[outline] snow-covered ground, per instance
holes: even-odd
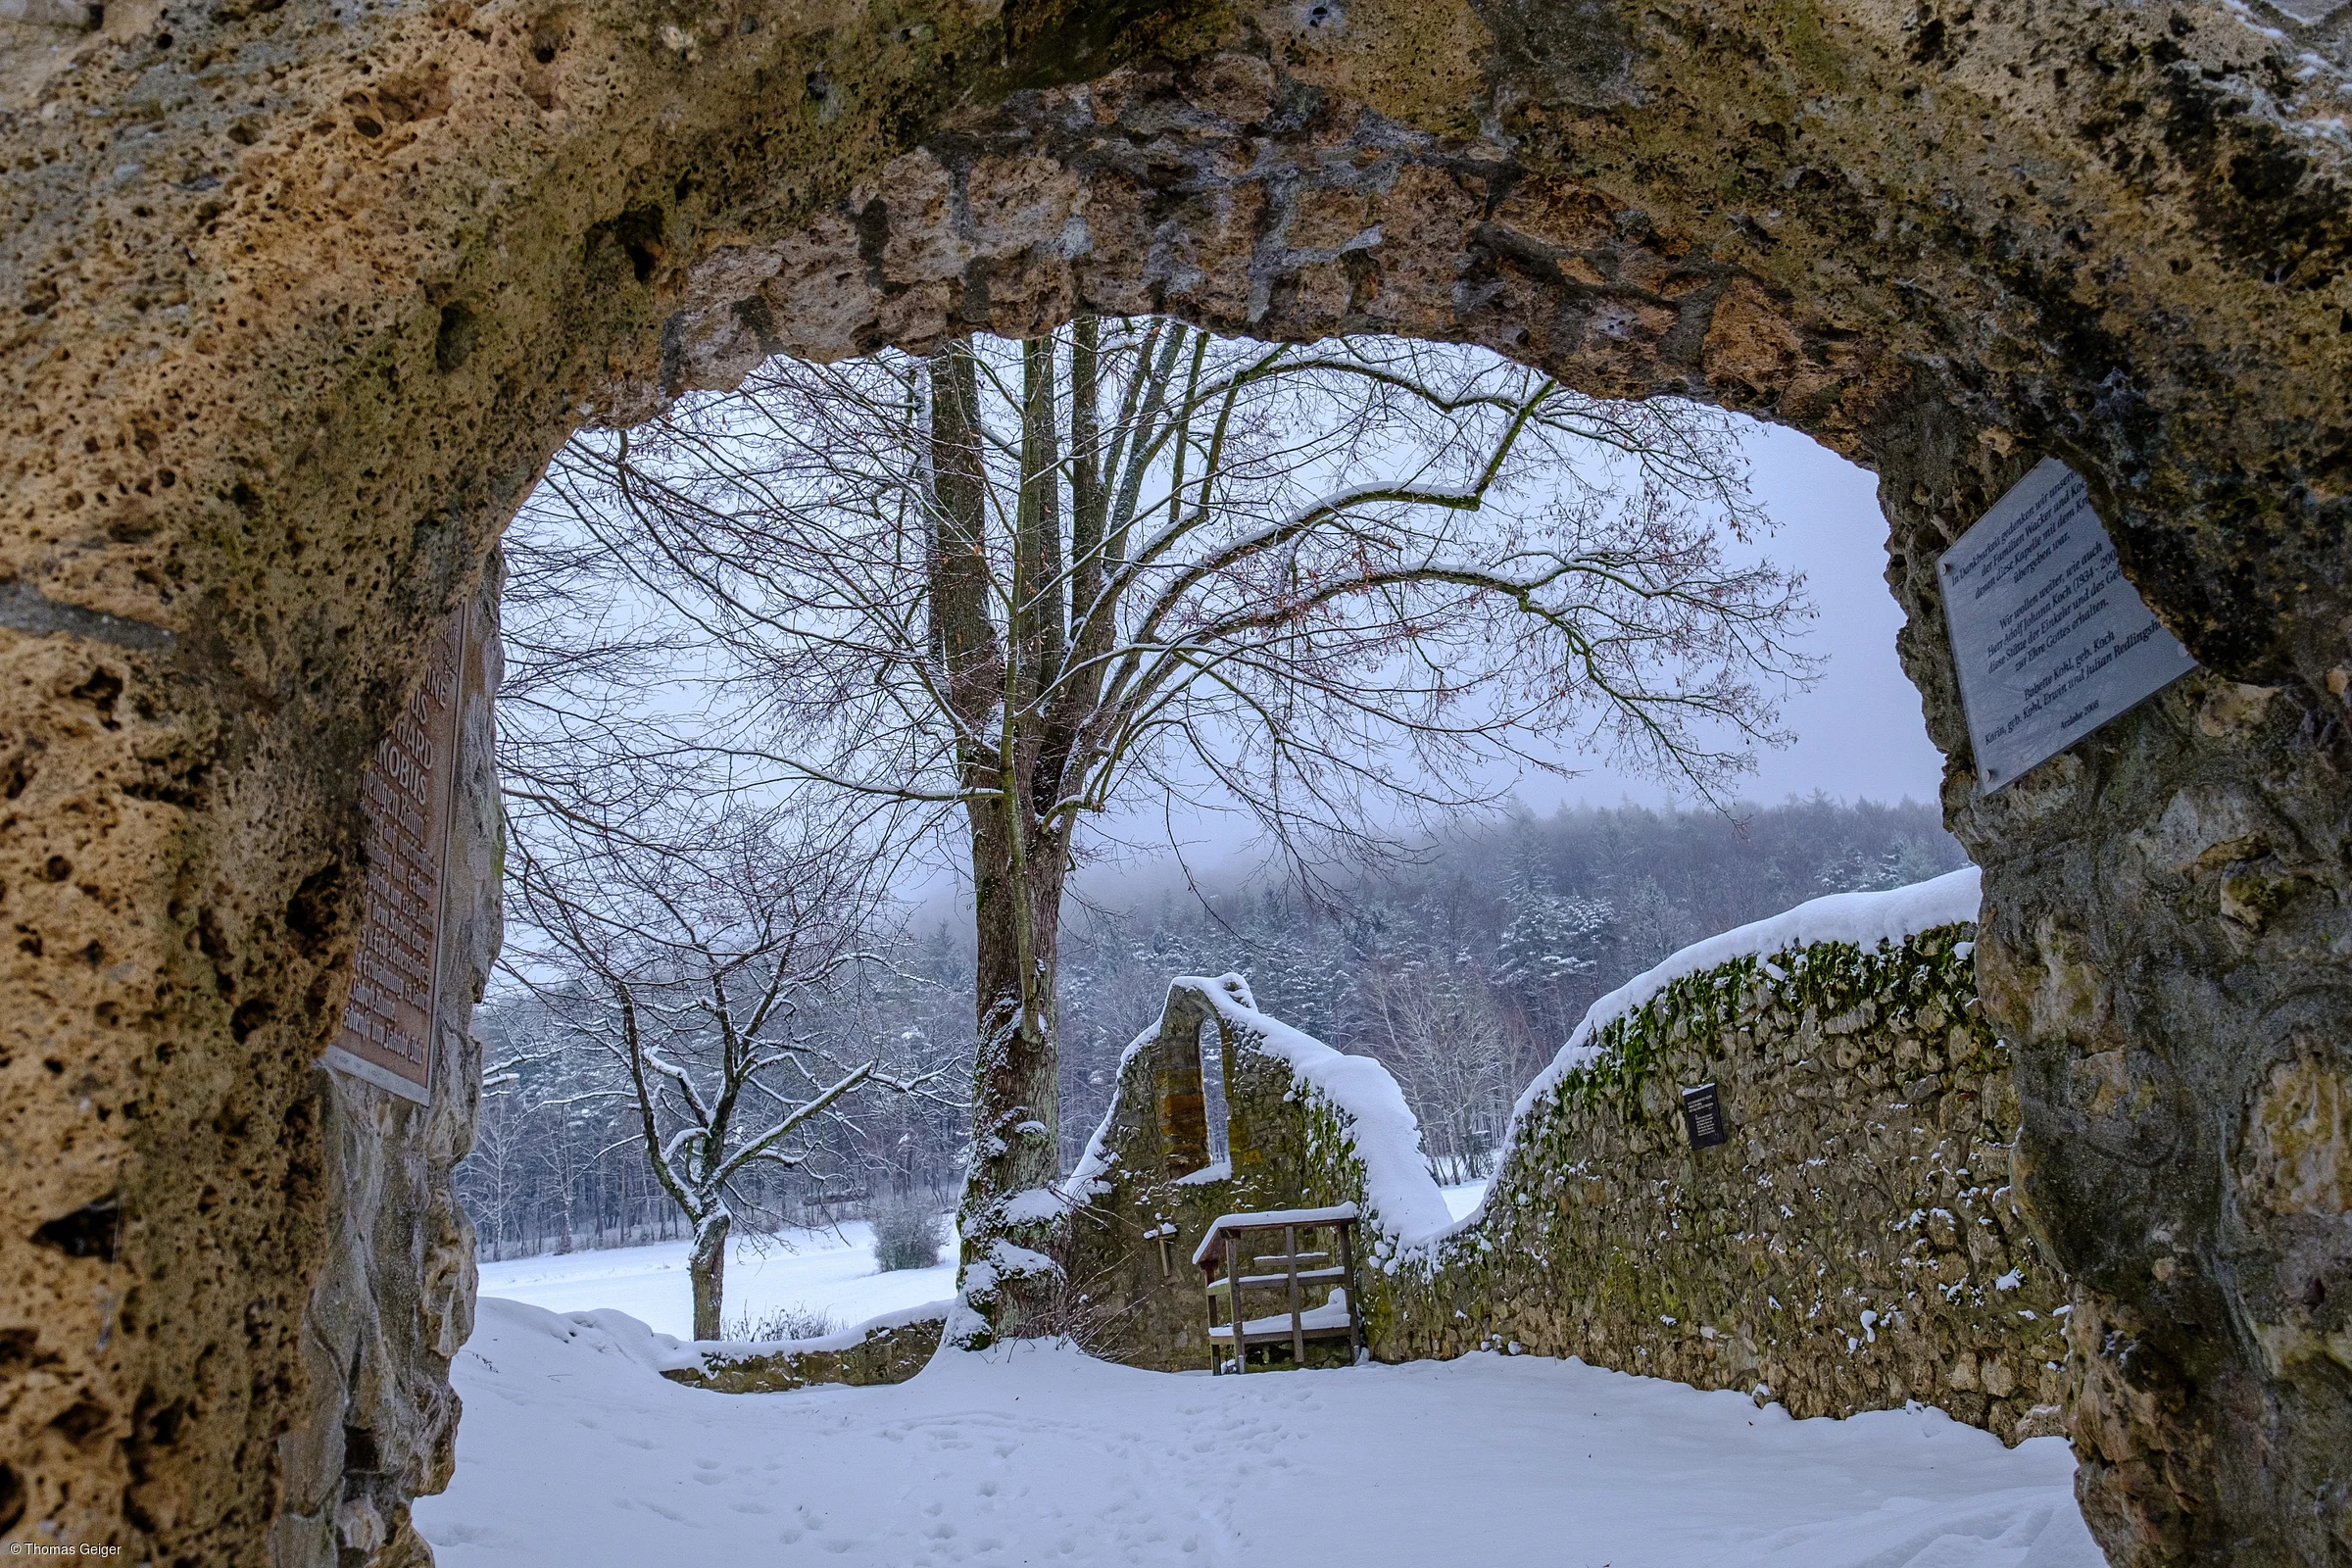
[[[2073,1456],[2060,1439],[2005,1449],[1989,1435],[1924,1408],[1801,1422],[1745,1398],[1557,1361],[1483,1354],[1452,1361],[1229,1378],[1135,1372],[1052,1345],[942,1355],[909,1384],[736,1396],[686,1389],[657,1374],[690,1327],[685,1243],[486,1265],[478,1327],[451,1372],[465,1404],[452,1488],[415,1510],[444,1568],[617,1568],[650,1560],[938,1568],[949,1563],[1249,1565],[1277,1560],[1366,1568],[2102,1568],[2072,1495]],[[862,1223],[736,1246],[726,1274],[729,1324],[784,1306],[825,1312],[844,1325],[950,1297],[954,1268],[877,1274]],[[1486,1183],[1439,1189],[1427,1179],[1412,1116],[1387,1075],[1251,1012],[1250,1026],[1351,1117],[1382,1220],[1435,1238],[1478,1209]],[[1601,1004],[1519,1105],[1590,1054],[1592,1030],[1671,978],[1733,956],[1831,938],[1864,943],[1974,914],[1977,887],[1972,869],[1895,893],[1828,899],[1686,951]],[[1234,977],[1205,983],[1223,1009],[1248,1010],[1247,987]]]
[[[453,1486],[415,1510],[444,1568],[622,1568],[650,1560],[940,1568],[952,1563],[1244,1566],[1271,1560],[1382,1568],[2101,1568],[2072,1496],[2072,1454],[2054,1438],[2004,1450],[1990,1436],[1925,1409],[1798,1422],[1744,1397],[1533,1357],[1473,1356],[1454,1361],[1229,1378],[1134,1372],[1051,1347],[941,1358],[908,1385],[724,1396],[662,1380],[654,1332],[685,1337],[691,1320],[684,1243],[485,1264],[478,1328],[452,1370],[465,1404]],[[954,1268],[877,1274],[862,1223],[736,1248],[728,1265],[728,1318],[788,1304],[827,1312],[844,1324],[951,1296]],[[1484,1182],[1443,1190],[1456,1217],[1476,1208]]]
[[[657,1562],[936,1568],[948,1564],[1340,1565],[1355,1568],[2099,1568],[2071,1494],[2072,1455],[2055,1438],[2005,1450],[1989,1436],[1928,1410],[1800,1422],[1745,1398],[1529,1356],[1222,1378],[1134,1372],[1053,1348],[944,1356],[909,1384],[734,1396],[685,1389],[651,1371],[651,1335],[616,1312],[564,1317],[515,1302],[484,1299],[477,1329],[452,1372],[465,1403],[453,1487],[415,1510],[444,1568],[610,1568]]]
[[[828,1312],[839,1326],[953,1297],[956,1288],[953,1262],[929,1269],[877,1273],[872,1255],[870,1228],[860,1220],[826,1230],[795,1230],[780,1238],[739,1237],[732,1242],[724,1281],[724,1316],[730,1324],[748,1313],[755,1323],[777,1306],[793,1306]],[[690,1243],[680,1242],[482,1263],[479,1293],[564,1312],[610,1308],[627,1313],[661,1332],[684,1340],[692,1335],[692,1300],[687,1269]]]

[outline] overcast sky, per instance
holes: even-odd
[[[1798,739],[1787,750],[1760,754],[1758,771],[1740,792],[1761,805],[1821,790],[1840,799],[1936,801],[1942,761],[1926,734],[1918,693],[1901,671],[1893,646],[1902,615],[1885,581],[1886,525],[1876,498],[1876,477],[1791,430],[1758,423],[1746,443],[1755,493],[1783,527],[1760,547],[1763,555],[1805,573],[1818,613],[1804,642],[1809,651],[1828,660],[1825,676],[1815,688],[1788,701],[1785,723]],[[1561,800],[1607,806],[1625,798],[1663,805],[1668,792],[1597,767],[1574,781],[1531,780],[1521,793],[1541,810]]]
[[[1918,693],[1902,672],[1893,648],[1902,615],[1885,581],[1886,526],[1876,497],[1876,477],[1793,431],[1754,422],[1745,443],[1753,491],[1781,527],[1746,550],[1803,573],[1818,614],[1804,629],[1799,646],[1824,661],[1824,673],[1814,688],[1786,697],[1782,726],[1795,735],[1793,745],[1757,753],[1758,770],[1735,790],[1757,805],[1821,791],[1842,800],[1936,800],[1942,761],[1926,734]],[[1693,797],[1613,767],[1605,758],[1592,758],[1573,780],[1532,771],[1517,778],[1519,799],[1542,812],[1565,803],[1610,805],[1629,799],[1648,805],[1696,804]],[[1494,784],[1512,788],[1510,775],[1497,775]]]

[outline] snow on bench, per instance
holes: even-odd
[[[1231,1370],[1247,1372],[1250,1344],[1271,1346],[1288,1341],[1298,1365],[1305,1365],[1307,1341],[1345,1338],[1349,1342],[1351,1361],[1363,1348],[1360,1318],[1354,1304],[1354,1255],[1352,1233],[1359,1217],[1356,1203],[1223,1214],[1211,1223],[1193,1260],[1206,1275],[1207,1326],[1212,1374],[1227,1370],[1227,1360],[1216,1348],[1219,1341],[1235,1347]],[[1246,1317],[1245,1297],[1250,1291],[1288,1293],[1289,1311],[1260,1318]],[[1309,1266],[1328,1264],[1332,1250],[1299,1249],[1299,1232],[1328,1229],[1339,1257],[1336,1266]],[[1302,1286],[1339,1281],[1322,1306],[1308,1306]],[[1281,1238],[1281,1252],[1261,1255],[1246,1239],[1278,1234]],[[1216,1323],[1216,1298],[1221,1294],[1227,1301],[1227,1323]],[[1280,1272],[1246,1273],[1245,1258],[1253,1265],[1280,1265]]]
[[[1299,1315],[1299,1326],[1308,1331],[1348,1330],[1351,1324],[1349,1305],[1345,1289],[1334,1287],[1324,1304],[1304,1309]],[[1286,1337],[1291,1333],[1292,1319],[1289,1313],[1279,1313],[1264,1317],[1249,1319],[1245,1326],[1246,1337]],[[1232,1337],[1231,1325],[1215,1325],[1208,1330],[1210,1339],[1230,1342]]]
[[[1196,1265],[1205,1264],[1222,1232],[1331,1224],[1338,1221],[1353,1221],[1360,1218],[1358,1207],[1353,1201],[1332,1206],[1225,1214],[1213,1221],[1192,1258]]]

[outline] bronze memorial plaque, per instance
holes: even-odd
[[[468,615],[461,610],[431,648],[426,676],[366,771],[363,787],[367,858],[364,913],[349,999],[324,1061],[331,1067],[420,1102],[429,1100],[445,870],[455,792]]]

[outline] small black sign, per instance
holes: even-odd
[[[1690,1144],[1694,1150],[1711,1147],[1725,1143],[1727,1138],[1715,1084],[1711,1082],[1682,1091],[1682,1107]]]

